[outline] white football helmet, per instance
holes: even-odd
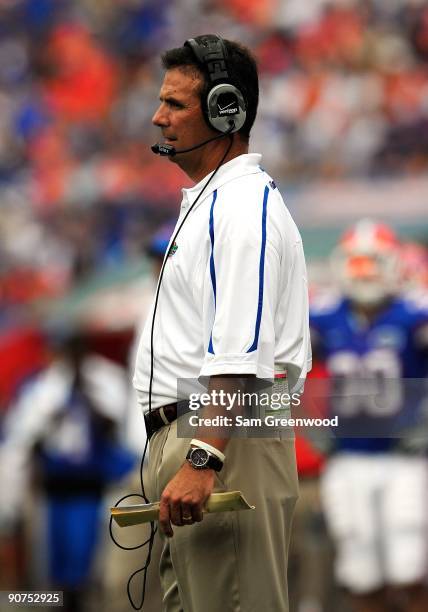
[[[399,264],[399,242],[392,229],[386,225],[367,219],[363,219],[343,235],[338,245],[333,251],[331,260],[334,273],[340,284],[341,290],[354,303],[366,306],[374,306],[398,292],[400,279]]]

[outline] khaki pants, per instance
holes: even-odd
[[[232,438],[227,446],[225,465],[217,477],[215,491],[240,490],[251,504],[257,507],[253,510],[206,515],[201,523],[175,528],[173,539],[164,538],[160,564],[160,572],[163,591],[163,611],[169,612],[288,612],[287,567],[292,515],[298,494],[294,439],[271,439]],[[147,486],[148,494],[151,500],[159,499],[164,488],[183,463],[189,446],[189,439],[177,438],[177,422],[158,430],[151,440]]]

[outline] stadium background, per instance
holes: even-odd
[[[149,266],[144,253],[157,229],[177,214],[181,188],[190,182],[176,166],[154,156],[148,146],[159,138],[151,123],[162,76],[159,61],[160,52],[200,33],[215,32],[248,45],[259,59],[261,93],[259,112],[251,142],[251,150],[263,153],[263,165],[274,176],[303,235],[312,286],[331,282],[325,259],[345,226],[366,215],[389,222],[402,236],[426,243],[428,236],[427,199],[428,187],[428,3],[422,0],[136,0],[0,0],[0,410],[5,415],[25,382],[50,361],[47,339],[69,329],[84,330],[95,349],[125,366],[136,324],[140,321]],[[3,588],[28,587],[25,562],[28,543],[19,539],[18,552],[8,533],[2,545]]]

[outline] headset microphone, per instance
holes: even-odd
[[[192,147],[184,149],[176,149],[172,145],[160,143],[157,143],[151,146],[152,152],[159,155],[172,157],[177,154],[186,153],[197,149],[213,141],[217,140],[226,136],[230,134],[234,130],[235,124],[231,119],[229,129],[225,132],[215,136],[200,143]]]
[[[151,148],[152,152],[159,155],[164,156],[174,156],[177,152],[175,148],[171,145],[159,143],[157,143],[151,146]]]

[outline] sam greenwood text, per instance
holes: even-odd
[[[193,427],[258,427],[266,426],[269,427],[298,427],[313,426],[338,427],[338,417],[336,416],[330,419],[326,418],[322,419],[318,418],[297,418],[280,417],[272,415],[268,415],[263,418],[249,418],[238,415],[231,417],[220,415],[210,418],[199,417],[198,415],[193,415],[189,417],[189,424]]]

